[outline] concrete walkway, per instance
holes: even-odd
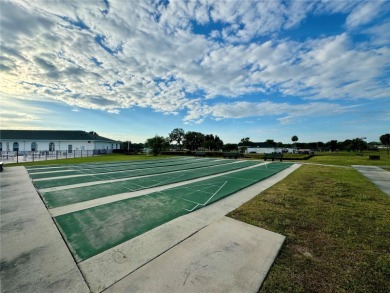
[[[353,167],[357,170],[372,182],[380,189],[389,196],[390,196],[390,172],[384,170],[379,167],[375,166],[368,166],[355,165],[351,166]]]
[[[24,167],[13,167],[4,170],[0,175],[1,211],[0,267],[1,271],[1,292],[89,292],[89,289],[52,219],[33,186]]]
[[[116,293],[123,292],[157,292],[161,293],[180,292],[258,292],[260,287],[276,257],[285,237],[280,235],[224,216],[222,219],[208,226],[162,255],[154,261],[147,264],[126,278],[121,280],[104,292]]]

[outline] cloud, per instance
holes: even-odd
[[[346,20],[346,23],[347,27],[351,28],[355,28],[368,23],[370,22],[381,13],[381,9],[383,5],[386,5],[386,1],[370,1],[356,7],[348,16]]]
[[[303,104],[276,103],[268,101],[264,102],[244,102],[224,103],[220,103],[210,106],[202,106],[198,104],[194,106],[185,119],[187,121],[195,121],[202,120],[208,116],[215,117],[216,120],[229,119],[238,119],[252,117],[278,116],[277,120],[282,124],[286,124],[298,117],[317,115],[325,116],[337,113],[341,113],[347,110],[338,104],[328,103],[323,103],[315,102]]]
[[[271,96],[277,94],[288,102],[269,102],[268,107],[271,115],[285,115],[283,122],[294,113],[288,100],[336,100],[375,99],[388,98],[388,76],[390,53],[385,37],[375,43],[365,41],[357,42],[350,31],[334,36],[309,38],[301,42],[278,34],[296,28],[309,16],[320,14],[345,13],[347,28],[355,28],[371,23],[375,14],[384,6],[384,2],[318,1],[190,1],[151,2],[141,1],[104,1],[92,3],[88,1],[3,1],[1,17],[1,94],[28,96],[30,99],[54,101],[65,103],[73,107],[94,109],[117,113],[122,109],[134,107],[150,108],[163,114],[184,115],[184,122],[200,123],[207,117],[218,119],[241,117],[237,111],[226,109],[221,105],[235,103],[247,111],[243,102],[249,95],[253,99],[271,100]],[[378,24],[365,30],[373,39],[385,29],[385,24]],[[253,105],[255,114],[261,116],[261,112],[255,109],[266,106],[257,100]],[[224,99],[217,109],[212,99]]]
[[[41,107],[31,104],[31,100],[20,99],[20,98],[14,96],[10,96],[3,95],[1,98],[0,121],[0,125],[2,129],[15,129],[15,127],[19,127],[21,129],[39,129],[43,128],[39,126],[44,119],[44,117],[52,113],[51,111]]]

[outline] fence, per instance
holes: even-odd
[[[111,149],[101,149],[97,150],[75,150],[71,152],[67,151],[35,151],[37,152],[27,151],[22,152],[14,151],[1,151],[1,160],[5,163],[12,163],[31,162],[47,160],[53,160],[75,158],[90,157],[100,155],[109,154],[113,153]]]

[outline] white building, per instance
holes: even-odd
[[[56,130],[0,130],[0,152],[14,152],[18,151],[21,154],[29,152],[64,152],[71,153],[75,151],[92,151],[95,153],[111,153],[113,149],[120,149],[120,142],[108,138],[102,137],[93,132],[78,131]]]
[[[247,146],[239,146],[239,148],[246,147],[246,149],[245,153],[248,154],[252,153],[253,154],[257,154],[276,153],[280,153],[285,152],[292,153],[294,149],[279,147],[272,145],[265,142],[254,142]]]

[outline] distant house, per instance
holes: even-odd
[[[253,153],[263,154],[266,153],[271,153],[275,152],[277,153],[288,152],[292,152],[292,150],[280,147],[277,147],[271,144],[269,144],[265,142],[253,142],[249,144],[251,145],[246,146],[242,145],[238,147],[240,148],[245,147],[247,148],[245,152],[246,153],[248,154]]]
[[[17,151],[21,154],[29,152],[57,152],[55,151],[71,153],[75,151],[94,151],[94,153],[111,153],[113,149],[120,149],[120,142],[100,136],[93,132],[87,132],[78,130],[74,131],[62,130],[0,130],[0,152],[8,152]]]

